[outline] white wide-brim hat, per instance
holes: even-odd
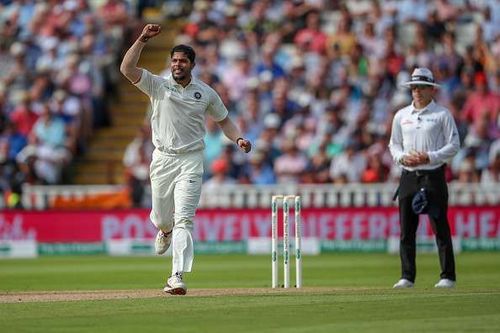
[[[433,86],[439,88],[440,86],[439,84],[435,83],[433,75],[431,71],[427,68],[416,68],[413,72],[411,76],[410,81],[403,83],[402,86],[405,87],[409,88],[414,85],[428,85]]]

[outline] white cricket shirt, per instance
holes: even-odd
[[[458,151],[460,147],[459,137],[455,122],[449,110],[439,105],[433,101],[420,111],[415,109],[413,103],[397,112],[393,120],[389,148],[395,162],[399,164],[402,157],[408,154],[412,151],[425,152],[429,155],[430,163],[413,167],[403,167],[409,171],[434,169],[449,161]]]
[[[135,84],[139,89],[149,96],[152,107],[151,125],[152,129],[152,140],[156,149],[167,154],[180,154],[204,149],[205,123],[205,114],[207,113],[217,122],[222,120],[228,115],[228,111],[217,93],[209,86],[203,82],[193,77],[188,85],[184,87],[176,82],[171,75],[165,78],[153,74],[143,68],[140,80]]]

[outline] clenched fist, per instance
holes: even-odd
[[[251,143],[250,141],[243,138],[238,138],[237,140],[237,144],[240,149],[246,153],[250,152],[251,150]]]
[[[156,36],[157,35],[161,32],[161,26],[157,24],[147,24],[143,29],[143,30],[139,38],[140,41],[145,43],[146,42],[151,38]]]

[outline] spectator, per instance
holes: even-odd
[[[499,183],[500,181],[500,152],[497,152],[494,156],[488,168],[482,171],[480,179],[480,182],[484,184],[490,184]]]
[[[30,85],[31,79],[31,73],[26,65],[26,49],[25,45],[19,42],[14,42],[10,48],[10,53],[13,57],[14,61],[10,68],[6,71],[7,75],[3,80],[5,85],[8,86],[13,93],[16,93],[20,91],[26,91]]]
[[[227,160],[223,159],[217,159],[212,162],[210,170],[212,176],[208,180],[204,182],[204,188],[208,191],[212,190],[217,190],[221,184],[233,184],[237,181],[233,178],[228,175],[229,169],[229,164]]]
[[[423,22],[427,19],[428,15],[428,5],[426,0],[403,0],[398,2],[397,7],[398,19],[401,24],[406,24],[409,22]]]
[[[260,185],[267,185],[276,183],[275,176],[273,170],[270,165],[265,163],[265,156],[263,152],[256,151],[251,155],[249,163],[246,170],[247,176],[251,184]]]
[[[18,153],[26,146],[27,142],[26,137],[19,132],[16,128],[15,124],[11,122],[6,122],[4,130],[0,134],[0,163],[15,163],[15,159]]]
[[[15,124],[15,126],[18,130],[23,136],[27,137],[31,131],[38,118],[37,113],[36,115],[30,105],[31,99],[26,91],[20,91],[17,98],[18,102],[10,116],[11,121]]]
[[[317,152],[313,155],[309,161],[308,165],[306,169],[307,173],[307,178],[302,176],[302,183],[316,183],[318,184],[330,182],[329,167],[330,169],[330,159],[327,152],[327,148],[328,144],[326,140],[320,144]]]
[[[442,49],[435,56],[437,64],[443,64],[448,70],[449,75],[459,77],[460,68],[463,64],[463,60],[455,47],[456,43],[456,39],[454,34],[449,31],[445,31],[438,43]]]
[[[244,171],[245,167],[248,163],[246,155],[241,151],[237,149],[234,149],[233,143],[225,138],[224,137],[223,142],[222,152],[219,158],[227,161],[228,167],[227,174],[230,178],[234,179],[238,182],[247,183],[246,175]]]
[[[458,171],[457,181],[460,183],[478,183],[479,181],[479,176],[477,171],[473,154],[469,154],[462,163]]]
[[[298,183],[300,179],[301,174],[306,170],[307,163],[307,159],[305,155],[300,152],[293,139],[288,139],[283,142],[282,147],[282,155],[276,158],[274,165],[274,170],[278,183]]]
[[[437,18],[438,20],[446,23],[451,22],[453,22],[457,20],[462,10],[462,8],[461,7],[451,3],[447,0],[438,0],[436,4],[436,10]]]
[[[251,63],[248,54],[246,54],[244,50],[241,50],[241,53],[237,55],[233,63],[229,64],[228,68],[227,68],[222,77],[222,81],[227,88],[229,93],[229,96],[233,101],[242,99],[248,85],[248,81],[252,78]]]
[[[468,122],[473,124],[479,122],[482,118],[483,113],[486,117],[487,121],[496,124],[500,113],[500,96],[494,93],[489,91],[485,73],[483,72],[477,72],[474,79],[475,89],[466,99],[462,112],[465,118]]]
[[[129,187],[132,201],[135,207],[141,207],[145,199],[147,199],[145,195],[145,186],[149,184],[149,168],[154,147],[151,140],[151,128],[145,125],[139,129],[133,141],[127,146],[123,159],[123,163],[125,167],[125,178]]]
[[[350,16],[342,16],[339,21],[335,33],[329,35],[326,44],[327,51],[329,54],[338,46],[341,55],[346,55],[350,53],[356,42],[356,37],[352,30],[352,21]]]
[[[366,183],[383,183],[387,181],[389,168],[383,164],[379,156],[375,155],[368,155],[367,160],[367,165],[366,169],[362,173],[361,178],[361,182]]]
[[[372,0],[372,5],[371,10],[367,13],[369,21],[373,22],[376,35],[378,38],[382,37],[387,28],[395,25],[396,23],[395,17],[397,12],[396,9],[391,2],[386,1]]]
[[[474,124],[468,133],[464,140],[464,148],[470,148],[474,153],[476,159],[475,164],[477,169],[480,170],[487,168],[489,161],[489,157],[490,147],[492,140],[490,136],[488,122],[486,116],[483,116],[481,121]]]
[[[357,150],[358,145],[354,142],[349,142],[343,152],[333,158],[330,167],[330,177],[334,183],[339,183],[352,182],[356,183],[361,182],[363,172],[366,167],[366,159],[362,153]]]
[[[486,7],[483,11],[484,20],[483,21],[481,27],[484,34],[484,39],[483,37],[484,42],[488,43],[492,43],[494,41],[495,37],[500,35],[500,29],[499,24],[500,22],[497,22],[493,21],[492,14],[492,8],[494,5],[490,6],[492,7]],[[496,5],[498,8],[498,3]]]
[[[261,113],[261,104],[256,91],[252,92],[247,92],[240,113],[242,118],[247,123],[247,129],[244,136],[253,142],[255,142],[262,131],[264,126],[263,121],[263,116]],[[255,84],[258,85],[258,80],[256,80]]]
[[[62,172],[63,168],[71,159],[70,149],[71,145],[67,139],[65,124],[63,120],[53,115],[46,104],[42,110],[40,117],[35,124],[30,135],[30,144],[36,148],[37,160],[35,166],[37,173],[43,180],[46,184],[58,184],[62,179]]]
[[[382,40],[376,35],[375,26],[374,22],[372,20],[368,20],[365,24],[362,32],[359,37],[359,42],[361,45],[363,50],[363,54],[370,58],[374,58],[378,59],[382,57],[384,50],[383,46],[384,44]]]
[[[306,14],[306,25],[303,29],[299,30],[295,36],[294,41],[298,48],[311,52],[322,54],[325,52],[327,36],[321,29],[321,25],[320,14],[318,11],[312,10]]]
[[[431,40],[429,40],[433,43],[435,43],[441,39],[442,35],[446,32],[446,28],[444,22],[439,17],[437,10],[436,10],[429,12],[428,17],[425,23],[425,36],[429,36]]]
[[[500,60],[499,7],[496,1],[464,3],[442,0],[433,3],[421,0],[395,1],[368,1],[366,10],[360,11],[357,2],[236,0],[224,8],[223,1],[200,1],[181,7],[191,11],[179,39],[191,44],[202,55],[195,68],[195,74],[215,88],[248,136],[259,143],[264,166],[272,169],[281,152],[282,143],[295,136],[298,153],[306,157],[306,167],[299,181],[315,182],[349,181],[346,173],[333,180],[323,167],[337,163],[347,140],[361,140],[367,151],[379,145],[379,136],[386,133],[395,110],[408,102],[409,94],[397,88],[414,66],[429,64],[442,88],[437,100],[448,107],[454,116],[462,143],[467,137],[467,143],[453,162],[449,177],[456,180],[459,176],[459,162],[470,152],[479,171],[486,172],[491,164],[485,158],[487,148],[500,137],[498,96],[500,84]],[[126,0],[106,0],[94,8],[92,2],[67,0],[59,2],[12,2],[3,6],[0,12],[0,137],[5,138],[4,124],[11,121],[26,139],[44,104],[48,104],[53,114],[65,121],[67,144],[72,142],[71,155],[84,152],[93,128],[110,125],[112,121],[107,107],[110,98],[117,98],[117,58],[136,20],[130,17],[132,9]],[[251,165],[250,158],[227,151],[218,134],[207,131],[206,164],[208,171],[213,160],[228,158],[229,172],[237,181],[248,182],[248,170],[241,165]],[[40,181],[34,170],[26,172],[37,160],[36,149],[23,150],[31,160],[13,168],[29,182]],[[400,176],[391,163],[389,173],[391,181]],[[369,153],[365,158],[365,165],[374,164]],[[307,98],[308,110],[304,112],[303,103]],[[356,170],[350,160],[347,170]],[[386,156],[387,147],[377,153]]]
[[[216,123],[208,118],[206,121],[206,134],[204,140],[205,144],[204,159],[204,164],[208,170],[211,165],[213,161],[217,159],[217,158],[222,152],[222,146],[223,134],[219,127],[218,127]],[[206,174],[210,175],[208,171]]]
[[[132,18],[128,15],[126,3],[120,0],[108,0],[98,9],[98,14],[100,18],[104,23],[104,27],[110,35],[115,42],[120,42],[123,40],[128,21]]]
[[[275,79],[283,77],[285,74],[285,72],[281,66],[275,61],[276,51],[272,46],[265,46],[262,51],[262,56],[259,61],[256,65],[256,74],[259,75],[263,73],[271,73],[271,79]],[[247,80],[247,86],[249,83]]]
[[[55,184],[69,180],[64,177],[66,168],[74,155],[83,151],[94,127],[109,125],[110,121],[105,105],[109,94],[116,92],[116,58],[120,53],[126,37],[126,26],[135,22],[129,19],[128,8],[123,0],[107,1],[100,13],[108,13],[100,17],[87,1],[66,0],[61,2],[17,1],[4,3],[0,12],[0,134],[3,149],[8,141],[11,163],[2,171],[2,177],[8,177],[7,182],[12,190],[19,194],[23,182],[34,183]],[[124,34],[111,35],[110,30],[121,25]],[[27,140],[29,145],[22,147]],[[6,182],[0,178],[0,183]]]
[[[465,98],[464,94],[459,91],[455,91],[455,92],[449,105],[449,109],[453,117],[456,124],[459,136],[461,146],[462,146],[469,130],[469,126],[467,122],[461,113],[461,109],[464,103]]]

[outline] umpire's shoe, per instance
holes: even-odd
[[[394,284],[393,288],[396,289],[412,288],[414,287],[414,283],[407,279],[402,278],[395,284]]]
[[[172,239],[172,230],[168,233],[164,233],[164,232],[160,230],[157,234],[155,242],[155,252],[159,255],[160,255],[166,252],[170,246]]]
[[[440,279],[438,283],[436,283],[434,287],[437,288],[454,288],[456,284],[456,282],[452,280],[448,279]]]

